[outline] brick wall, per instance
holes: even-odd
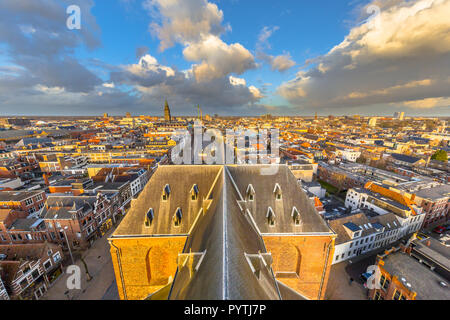
[[[122,300],[140,300],[145,298],[152,293],[167,285],[170,280],[174,278],[177,267],[177,257],[183,250],[187,237],[183,236],[177,237],[156,237],[140,238],[110,239],[111,246],[110,250],[120,298]]]
[[[273,261],[273,269],[277,279],[278,280],[310,299],[319,299],[320,293],[320,300],[324,298],[334,250],[334,239],[331,235],[327,236],[303,236],[263,236],[267,251],[272,253]],[[296,272],[297,276],[291,274]]]

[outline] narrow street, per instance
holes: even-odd
[[[88,268],[89,273],[92,277],[91,281],[87,281],[87,277],[84,265],[81,259],[76,259],[75,264],[79,266],[81,271],[81,289],[77,289],[69,290],[66,285],[67,279],[70,275],[65,272],[69,264],[64,265],[64,273],[60,277],[41,299],[42,300],[117,300],[119,299],[115,282],[114,272],[109,250],[109,244],[107,239],[115,229],[111,229],[101,238],[96,240],[93,246],[82,254]]]
[[[363,285],[359,279],[352,270],[354,266],[350,264],[346,261],[336,264],[331,267],[330,275],[325,296],[325,300],[367,300],[367,289],[365,289]],[[354,280],[351,284],[349,280],[352,276]],[[364,263],[360,264],[364,267]]]

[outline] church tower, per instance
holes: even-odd
[[[171,119],[172,121],[171,116],[170,110],[167,100],[165,100],[164,115],[165,121],[169,121],[170,123]]]

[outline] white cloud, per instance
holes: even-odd
[[[159,64],[156,58],[148,54],[146,54],[140,58],[139,63],[130,65],[126,67],[127,70],[135,75],[142,77],[149,73],[158,73],[164,71],[167,76],[173,76],[175,73],[173,69],[169,67],[165,66]]]
[[[239,75],[250,69],[257,68],[252,54],[239,43],[228,45],[219,38],[211,35],[203,41],[191,44],[184,49],[183,54],[188,61],[202,61],[199,65],[194,66],[194,73],[198,81],[204,81],[224,77],[232,73]]]
[[[187,45],[189,43],[201,41],[206,37],[213,35],[217,36],[224,32],[227,28],[222,26],[223,16],[223,12],[218,9],[217,5],[204,0],[146,0],[145,7],[151,12],[151,16],[162,21],[159,24],[155,22],[151,23],[150,27],[152,32],[160,39],[160,49],[164,50],[172,46],[177,42]]]
[[[76,0],[76,4],[83,8],[83,28],[78,32],[74,32],[68,29],[64,23],[67,18],[65,1],[53,0],[36,0],[30,1],[0,0],[0,45],[7,60],[14,64],[18,71],[14,74],[15,78],[3,78],[2,81],[8,79],[10,83],[19,86],[24,84],[29,85],[28,89],[39,84],[49,88],[60,87],[73,92],[90,92],[101,81],[98,77],[79,62],[73,52],[77,48],[83,45],[90,50],[100,46],[99,28],[91,11],[94,4],[92,0]]]
[[[150,26],[151,31],[160,39],[160,50],[164,50],[172,46],[176,43],[180,43],[185,47],[183,51],[184,58],[189,61],[198,63],[192,68],[197,81],[208,81],[225,77],[231,74],[240,75],[246,71],[257,67],[252,54],[239,43],[227,44],[220,38],[221,34],[230,28],[222,26],[223,18],[223,13],[216,5],[205,0],[148,0],[145,6],[156,20],[160,20],[160,23],[153,22]]]
[[[143,56],[138,64],[127,65],[122,66],[121,70],[112,72],[110,81],[118,85],[133,86],[140,105],[151,105],[160,104],[165,98],[169,99],[173,110],[179,113],[186,112],[182,110],[187,109],[189,114],[191,105],[200,104],[205,111],[212,112],[214,108],[227,108],[228,111],[238,107],[242,110],[255,104],[262,98],[260,90],[253,86],[248,87],[244,79],[232,76],[224,76],[212,79],[209,81],[199,82],[195,74],[195,66],[189,70],[179,71],[160,64],[152,56]],[[172,72],[165,72],[168,68]]]
[[[34,89],[38,91],[46,94],[55,95],[65,92],[64,88],[60,87],[49,87],[39,84],[35,86],[34,85]]]
[[[272,49],[268,40],[272,35],[276,31],[280,28],[278,26],[272,27],[265,26],[261,31],[258,37],[258,41],[256,45],[257,58],[264,61],[272,67],[270,68],[274,71],[284,72],[297,64],[291,58],[291,54],[287,53],[275,56],[265,53],[265,50]]]
[[[289,69],[294,66],[295,66],[296,63],[292,60],[290,54],[283,54],[285,55],[280,55],[276,56],[271,59],[271,64],[272,70],[277,70],[281,72],[283,72]]]
[[[450,0],[420,0],[415,2],[407,1],[394,1],[383,7],[379,15],[374,19],[353,28],[345,39],[326,54],[314,60],[316,66],[297,74],[296,78],[281,85],[278,89],[279,94],[296,106],[312,110],[316,108],[338,108],[343,109],[365,106],[370,110],[370,105],[396,103],[413,108],[413,103],[403,105],[403,101],[427,101],[431,109],[433,99],[441,100],[450,96],[450,88],[447,82],[450,72],[450,9]]]
[[[263,98],[264,98],[264,97],[260,91],[259,89],[254,86],[250,86],[249,89],[251,93],[252,93],[255,100],[259,100]]]
[[[110,82],[112,83],[103,83],[103,86],[106,88],[114,88],[115,87],[114,83]]]
[[[241,85],[246,86],[246,80],[244,79],[231,76],[229,76],[229,79],[231,84],[236,86]]]
[[[409,107],[417,109],[426,109],[438,107],[446,107],[450,108],[450,98],[426,98],[428,99],[424,99],[412,101],[407,101],[403,102],[403,105]]]
[[[258,88],[254,86],[250,86],[248,87],[249,93],[250,91],[253,96],[253,100],[256,101],[258,101],[263,98],[264,98],[264,96]],[[229,76],[229,80],[232,85],[235,86],[240,86],[245,87],[247,86],[246,81],[245,79]]]

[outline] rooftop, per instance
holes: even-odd
[[[434,200],[442,199],[443,198],[450,197],[450,184],[445,184],[443,185],[437,186],[429,188],[425,188],[420,190],[416,192],[416,195],[422,198]]]
[[[393,276],[397,276],[400,281],[403,277],[411,286],[411,290],[417,293],[416,300],[450,300],[450,293],[449,289],[441,286],[440,281],[448,284],[446,280],[412,257],[399,251],[388,255],[384,259],[384,264],[383,268]]]
[[[303,234],[333,235],[331,231],[317,213],[312,203],[304,193],[287,166],[279,164],[277,172],[271,175],[264,175],[262,169],[269,169],[269,166],[259,165],[233,166],[197,166],[160,166],[156,171],[138,198],[132,202],[131,208],[111,238],[144,237],[187,236],[182,258],[190,262],[179,266],[171,288],[167,295],[168,299],[243,299],[256,300],[279,299],[304,299],[300,294],[286,289],[281,290],[271,268],[271,254],[266,251],[262,235],[267,234],[284,234],[288,233]],[[271,227],[267,218],[268,207],[272,208],[275,215],[275,224]],[[297,207],[301,223],[297,226],[293,219],[293,206]],[[247,199],[246,193],[251,183],[254,191],[254,200]],[[178,226],[173,222],[179,208],[182,213]],[[151,216],[151,224],[146,226],[145,221],[147,216]],[[278,200],[274,194],[281,190],[282,197]]]
[[[43,192],[44,191],[4,191],[0,192],[0,201],[22,201],[26,199],[37,195]]]

